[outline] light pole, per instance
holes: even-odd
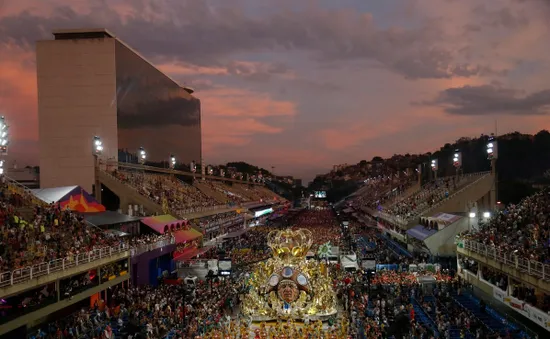
[[[171,170],[174,170],[176,165],[176,159],[174,155],[172,154],[171,153],[170,158],[169,166]]]
[[[438,164],[438,159],[433,159],[431,162],[431,168],[434,174],[434,180],[437,180]]]
[[[4,162],[4,158],[8,153],[9,135],[8,130],[9,132],[9,127],[6,122],[4,116],[0,116],[0,155],[2,159],[0,159],[0,175],[4,175],[4,166],[3,168]]]
[[[145,164],[147,155],[145,150],[142,146],[141,148],[140,146],[138,156],[138,160],[139,164],[143,165]]]
[[[461,152],[457,149],[454,154],[453,159],[453,165],[456,169],[456,174],[458,180],[459,172],[459,171],[462,165],[462,156]]]
[[[468,224],[468,231],[471,231],[471,224],[472,220],[474,220],[476,216],[476,213],[475,212],[471,212],[469,213]]]
[[[488,140],[487,147],[487,151],[488,159],[491,163],[491,173],[493,176],[493,186],[491,190],[491,197],[490,201],[492,210],[493,210],[497,207],[495,205],[498,199],[498,177],[497,173],[496,164],[498,157],[498,144],[495,136],[492,134]]]
[[[94,192],[94,196],[99,203],[101,203],[101,184],[99,178],[99,158],[102,153],[104,148],[101,138],[98,136],[94,136],[92,144],[92,152],[94,159],[94,169],[95,175]]]

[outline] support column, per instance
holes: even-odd
[[[491,188],[490,194],[489,205],[490,210],[493,211],[496,209],[496,203],[498,198],[497,194],[498,186],[498,180],[496,166],[496,159],[492,159],[491,162],[491,174],[493,177],[493,184]]]
[[[94,155],[94,197],[99,204],[101,204],[101,183],[99,179],[99,170],[100,172],[99,163],[99,157],[96,155]]]
[[[60,280],[58,280],[60,279],[56,280],[55,285],[57,296],[57,301],[58,303],[61,299],[60,298]]]

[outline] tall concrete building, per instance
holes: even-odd
[[[126,44],[105,29],[54,30],[54,40],[38,41],[36,49],[37,59],[38,105],[40,156],[40,182],[42,188],[79,185],[91,193],[94,181],[93,137],[98,136],[102,139],[104,147],[102,158],[106,160],[118,160],[120,150],[135,154],[140,147],[145,147],[149,161],[168,161],[170,154],[174,154],[179,162],[189,163],[193,161],[200,162],[202,155],[201,138],[201,114],[200,101],[192,95],[192,89],[182,87],[151,64]]]

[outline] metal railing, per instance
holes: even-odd
[[[64,271],[76,267],[121,253],[129,250],[129,246],[126,244],[122,244],[115,247],[106,247],[75,255],[70,256],[63,258],[41,263],[7,272],[0,273],[0,287],[3,287],[23,283],[32,280],[41,276],[48,275],[54,272]]]
[[[175,238],[171,237],[170,239],[166,239],[158,241],[153,243],[147,244],[142,244],[142,245],[131,248],[131,255],[132,257],[138,255],[169,245],[177,243],[176,242]]]
[[[459,239],[459,247],[462,245],[466,249],[479,254],[503,264],[513,267],[518,270],[529,275],[546,281],[550,281],[550,265],[544,264],[540,262],[526,259],[518,256],[506,250],[505,251],[493,246],[488,246],[475,241],[463,239]]]

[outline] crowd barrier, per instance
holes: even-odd
[[[479,254],[503,264],[514,267],[519,270],[531,276],[548,281],[550,281],[550,266],[537,261],[529,260],[520,257],[512,253],[509,253],[493,246],[488,246],[478,242],[464,239],[459,239],[457,245],[462,248],[466,249]]]
[[[101,259],[110,257],[115,254],[130,250],[128,244],[122,244],[115,247],[106,247],[75,255],[42,263],[27,267],[17,269],[12,271],[6,272],[0,274],[0,287],[8,286],[26,282],[39,277],[55,272],[64,271],[71,268],[80,266]]]

